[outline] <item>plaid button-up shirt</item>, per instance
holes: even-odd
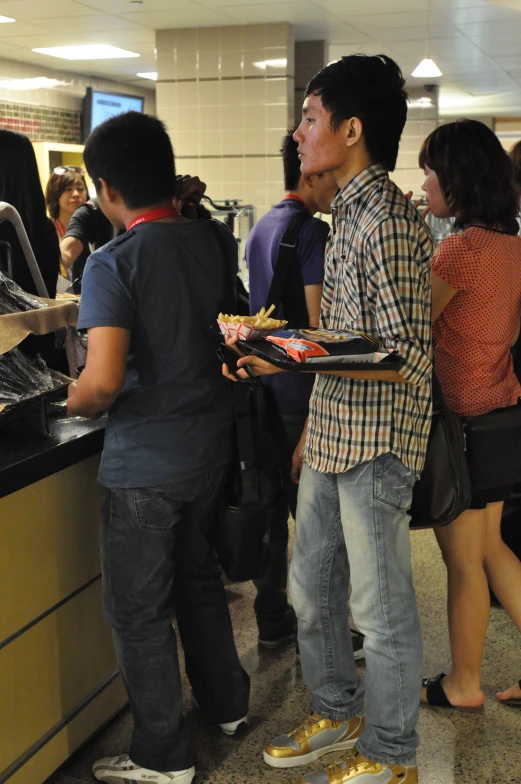
[[[315,471],[339,473],[391,451],[418,476],[423,468],[430,426],[432,357],[430,260],[434,246],[429,230],[415,208],[379,165],[373,165],[360,173],[335,195],[332,205],[333,226],[327,248],[321,319],[321,326],[334,329],[352,329],[379,336],[387,346],[395,346],[405,362],[399,374],[412,383],[406,384],[348,379],[334,376],[317,375],[311,400],[305,460]]]

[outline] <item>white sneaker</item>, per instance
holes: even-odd
[[[234,722],[224,723],[220,723],[219,726],[225,735],[229,736],[233,736],[238,729],[242,724],[248,726],[249,722],[249,714],[246,714],[246,716]],[[191,696],[194,707],[200,710],[200,707],[193,692]]]
[[[243,725],[248,726],[249,722],[249,714],[237,721],[228,723],[222,723],[218,725],[224,733],[228,736],[233,736],[240,726]]]
[[[159,772],[136,765],[131,761],[128,755],[120,755],[120,756],[105,758],[98,761],[93,765],[92,771],[95,778],[108,784],[126,784],[131,781],[154,782],[154,784],[190,784],[195,776],[195,767],[179,771]]]

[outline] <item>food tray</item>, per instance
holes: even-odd
[[[274,344],[265,340],[247,340],[240,343],[241,350],[248,354],[254,354],[282,369],[295,372],[309,372],[314,373],[331,370],[358,371],[362,370],[369,371],[398,371],[404,361],[396,355],[391,355],[387,358],[377,363],[367,362],[355,362],[349,363],[341,362],[335,357],[331,357],[331,361],[323,360],[319,363],[303,363],[293,360]]]

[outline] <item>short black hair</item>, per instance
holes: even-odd
[[[176,192],[176,180],[174,155],[170,139],[163,123],[157,118],[137,112],[128,112],[110,118],[95,128],[87,139],[84,152],[84,163],[97,191],[100,187],[99,178],[103,178],[108,184],[119,192],[127,208],[134,210],[172,199]]]
[[[439,126],[424,141],[419,154],[419,165],[423,170],[426,166],[437,174],[441,189],[450,211],[459,227],[474,223],[500,228],[512,234],[518,234],[518,225],[516,219],[518,208],[513,183],[511,160],[493,131],[479,121],[464,118]]]
[[[286,191],[293,191],[297,189],[301,178],[301,166],[297,151],[298,144],[293,137],[296,128],[287,132],[283,139],[281,150],[283,164],[284,178],[284,186]]]
[[[323,106],[331,114],[331,129],[337,130],[342,122],[353,117],[358,117],[362,124],[365,145],[373,163],[379,163],[388,171],[393,171],[396,165],[400,138],[407,118],[407,94],[404,89],[405,81],[398,65],[390,58],[383,54],[372,56],[361,54],[345,56],[321,69],[309,82],[304,96],[315,95],[320,96]]]

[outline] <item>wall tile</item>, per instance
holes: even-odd
[[[207,182],[210,181],[216,181],[221,182],[223,178],[223,166],[224,160],[220,157],[217,157],[209,159],[204,158],[199,160],[198,165],[199,169],[196,174],[203,180]],[[204,147],[204,137],[203,140],[203,147],[201,151],[202,156],[206,154]]]
[[[242,41],[244,50],[261,49],[267,46],[266,35],[266,25],[262,24],[257,25],[247,25],[242,27]]]
[[[174,67],[174,78],[179,79],[193,79],[197,72],[197,66],[198,54],[196,50],[180,54],[178,51],[176,63]]]
[[[241,129],[226,130],[221,132],[222,143],[222,155],[243,155],[245,150],[245,134],[241,127]]]
[[[221,55],[221,69],[220,74],[222,78],[233,77],[241,77],[244,73],[244,55],[242,51],[228,51],[222,50]]]
[[[247,155],[266,155],[267,133],[266,129],[258,129],[256,130],[252,130],[245,134],[244,145],[244,153]]]
[[[177,55],[174,50],[167,52],[169,53],[158,54],[156,62],[157,66],[158,80],[171,79],[176,78],[176,73]]]
[[[198,109],[198,129],[204,134],[209,129],[217,130],[223,128],[223,114],[222,107],[218,106],[207,106],[201,105]]]
[[[274,78],[266,79],[266,101],[270,104],[275,104],[279,103],[284,104],[288,104],[288,79],[285,77],[280,77],[278,78]]]
[[[257,182],[263,182],[269,179],[269,173],[268,166],[270,159],[263,157],[261,158],[245,158],[244,161],[245,181],[250,183]]]
[[[243,127],[248,130],[266,129],[267,125],[267,113],[268,107],[262,104],[259,106],[249,106],[244,112]]]
[[[231,80],[224,80],[220,82],[220,99],[223,106],[233,105],[238,106],[242,105],[243,101],[243,79],[233,79]]]
[[[220,28],[198,28],[197,33],[197,44],[199,51],[219,51],[221,47],[220,32]]]
[[[208,78],[217,79],[221,74],[221,54],[217,51],[204,51],[198,50],[198,65],[197,72],[198,78]]]
[[[206,155],[222,155],[222,149],[221,130],[209,130],[204,132],[204,136],[202,140],[201,149],[201,154]]]
[[[243,102],[245,106],[265,104],[266,100],[267,84],[268,80],[264,78],[260,78],[258,79],[252,79],[244,80],[243,97]]]
[[[223,107],[223,110],[221,118],[221,123],[220,127],[225,131],[238,130],[243,130],[244,126],[244,108],[240,105]]]
[[[288,115],[288,106],[284,104],[278,105],[268,105],[266,108],[266,129],[282,129],[284,133],[287,129],[291,121]]]
[[[215,80],[205,82],[199,81],[193,88],[197,93],[197,103],[202,106],[218,105],[222,105],[222,96],[221,94],[225,83]]]

